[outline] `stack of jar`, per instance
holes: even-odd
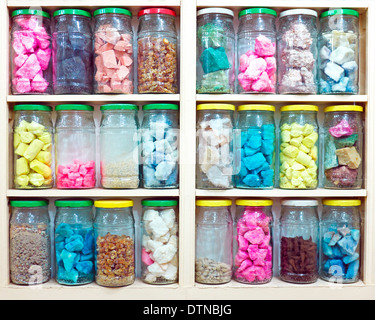
[[[131,104],[110,104],[101,106],[102,115],[100,127],[100,167],[96,160],[96,126],[93,115],[95,109],[89,105],[68,104],[56,106],[57,118],[54,127],[51,118],[52,108],[42,105],[18,105],[14,107],[15,115],[13,127],[14,161],[14,186],[18,189],[33,189],[50,188],[54,186],[53,176],[55,171],[57,189],[71,189],[94,188],[97,184],[97,170],[100,170],[100,185],[104,188],[137,188],[141,185],[145,188],[178,188],[179,128],[178,105],[172,104],[151,104],[143,106],[144,116],[141,126],[138,119],[139,106]],[[55,170],[53,164],[53,145],[55,149]],[[53,126],[55,130],[55,145],[53,137]]]
[[[339,283],[353,283],[358,281],[360,276],[360,246],[361,222],[360,211],[361,201],[352,199],[324,199],[322,219],[318,214],[318,201],[310,199],[293,200],[289,199],[281,201],[281,216],[279,222],[279,274],[282,281],[300,284],[307,284],[316,282],[319,277],[324,280]],[[227,199],[201,199],[196,201],[197,210],[196,215],[196,239],[195,278],[196,282],[204,284],[223,284],[228,282],[232,279],[245,284],[265,284],[272,280],[274,272],[274,224],[272,210],[273,201],[266,199],[237,199],[234,224],[231,212],[232,201]]]
[[[318,12],[308,9],[296,9],[286,10],[280,13],[278,21],[279,28],[277,30],[277,11],[267,8],[251,8],[240,11],[239,16],[239,25],[236,44],[233,19],[234,14],[232,10],[221,8],[211,8],[198,11],[198,21],[197,44],[198,51],[197,64],[197,93],[233,93],[235,84],[237,93],[321,94],[357,94],[359,90],[359,13],[351,9],[334,9],[323,12],[320,17],[320,30],[317,22]],[[236,50],[238,59],[236,67],[233,57]]]
[[[54,273],[58,284],[73,286],[88,284],[95,281],[99,286],[114,287],[128,286],[134,283],[136,275],[136,252],[135,223],[133,212],[133,200],[101,200],[93,201],[89,199],[63,199],[55,201],[56,212],[54,224],[54,237],[53,241],[50,229],[51,224],[48,208],[48,200],[10,200],[12,210],[10,222],[10,277],[13,284],[32,285],[48,282]],[[163,200],[147,199],[142,201],[142,213],[141,217],[142,225],[141,245],[142,267],[141,278],[146,284],[168,284],[177,283],[178,276],[178,201],[171,199]],[[53,242],[55,263],[52,263],[51,250]],[[52,272],[52,264],[57,268]],[[95,208],[94,216],[93,204]]]
[[[340,189],[361,189],[363,182],[363,123],[362,119],[363,107],[354,105],[333,106],[325,108],[325,120],[323,128],[319,128],[317,116],[319,108],[313,105],[291,105],[281,107],[281,117],[278,129],[278,143],[276,147],[276,133],[274,115],[275,107],[270,105],[261,105],[255,104],[239,106],[236,120],[234,120],[235,106],[227,104],[202,104],[197,106],[197,166],[196,185],[198,189],[229,189],[234,187],[249,189],[272,189],[275,185],[282,189],[316,189],[319,185],[319,174],[320,150],[323,151],[324,174],[321,184],[323,188]],[[276,166],[276,156],[280,162]]]
[[[175,24],[176,13],[172,9],[154,8],[141,10],[138,15],[139,25],[137,37],[138,49],[136,58],[134,50],[135,46],[131,20],[132,14],[129,10],[121,8],[104,8],[94,11],[94,32],[91,27],[92,14],[86,10],[76,9],[61,9],[53,13],[53,30],[51,30],[51,14],[40,10],[26,9],[15,10],[12,14],[11,47],[11,68],[12,81],[11,86],[13,94],[108,94],[112,93],[129,94],[134,93],[134,61],[138,61],[138,88],[137,93],[177,93],[177,32]]]

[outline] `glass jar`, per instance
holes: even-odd
[[[276,23],[277,11],[266,8],[250,8],[241,11],[239,14],[239,26],[237,38],[238,74],[238,93],[276,93],[276,73],[277,69],[276,52],[276,42],[277,38],[276,27]]]
[[[317,18],[318,14],[316,11],[308,9],[294,9],[281,12],[279,17],[279,26],[277,46],[278,50],[278,93],[283,94],[317,94],[317,63],[318,55],[317,40],[318,36],[317,25]]]
[[[270,105],[243,105],[238,107],[238,115],[236,123],[236,134],[240,139],[239,147],[241,160],[239,170],[236,170],[235,183],[236,188],[257,189],[272,189],[274,185],[275,159],[275,149],[276,145],[275,130],[275,124],[274,117],[275,107]]]
[[[132,94],[134,87],[133,33],[131,23],[132,15],[129,10],[121,8],[105,8],[96,10],[93,14],[95,18],[94,41],[94,93],[109,93]]]
[[[204,284],[222,284],[230,282],[232,277],[233,255],[233,222],[230,208],[232,204],[232,200],[218,199],[213,200],[196,200],[197,209],[196,218],[196,235],[195,270],[195,281]]]
[[[53,82],[55,94],[91,94],[93,90],[93,53],[91,19],[91,14],[85,10],[73,9],[62,9],[54,12],[54,24],[55,22],[53,37]]]
[[[178,92],[177,73],[177,32],[175,22],[176,14],[173,10],[160,8],[148,8],[140,11],[138,15],[139,19],[138,34],[138,93],[169,93],[174,94]]]
[[[13,126],[14,176],[14,187],[17,189],[44,189],[53,187],[52,152],[53,141],[52,137],[53,133],[53,126],[51,116],[52,107],[43,105],[17,105],[14,107],[15,115]]]
[[[41,284],[47,282],[51,279],[51,239],[50,220],[48,210],[48,200],[12,200],[10,203],[11,208],[9,249],[10,269],[10,278],[12,283],[22,285],[28,285]]]
[[[320,270],[320,277],[324,280],[331,282],[346,283],[354,283],[359,281],[360,270],[361,234],[361,221],[360,212],[361,200],[347,199],[325,199],[323,202],[323,210],[320,235],[321,243]]]
[[[232,10],[221,8],[211,8],[198,10],[197,53],[197,93],[234,93],[235,89],[235,34],[233,22],[234,14]]]
[[[240,199],[236,199],[236,214],[234,228],[234,251],[235,255],[234,262],[234,279],[239,282],[247,284],[264,284],[270,282],[273,276],[273,251],[272,228],[273,221],[272,208],[273,201],[265,199],[260,200]]]
[[[318,272],[319,242],[319,227],[318,204],[318,200],[285,200],[281,202],[280,235],[280,252],[279,257],[280,277],[283,281],[300,284],[306,284],[316,282],[319,276]]]
[[[68,200],[55,200],[56,211],[55,222],[55,248],[56,270],[56,281],[60,284],[73,286],[87,284],[94,281],[94,239],[93,216],[93,201],[84,199]]]
[[[99,200],[94,203],[96,210],[96,215],[94,225],[95,237],[96,241],[95,250],[96,283],[101,286],[110,287],[120,287],[133,284],[135,280],[135,230],[133,212],[133,200]]]
[[[179,182],[178,172],[179,164],[179,118],[178,105],[172,104],[148,104],[143,107],[144,114],[141,131],[142,151],[142,179],[144,188],[178,188]]]
[[[350,105],[348,106],[333,106],[325,108],[324,139],[324,144],[323,148],[324,156],[324,187],[331,189],[361,189],[363,181],[363,124],[362,116],[363,108],[360,106]]]
[[[105,188],[138,188],[139,184],[139,128],[138,113],[139,107],[132,104],[110,104],[101,106],[102,116],[100,128],[100,155],[101,185]]]
[[[51,24],[50,15],[46,12],[38,10],[28,9],[20,9],[12,12],[11,44],[10,49],[11,65],[11,90],[13,94],[52,94],[52,53]]]
[[[93,107],[86,105],[60,105],[55,107],[57,112],[55,143],[56,155],[56,180],[58,189],[71,189],[94,188],[96,183],[96,142],[95,123],[93,117]]]
[[[152,284],[169,284],[177,282],[178,274],[178,213],[177,200],[160,199],[160,200],[147,199],[142,201],[143,210],[141,226],[142,234],[142,279],[145,283]]]
[[[359,13],[351,9],[334,9],[323,12],[320,17],[320,29],[318,42],[319,52],[319,94],[358,94],[359,90],[359,52],[360,48],[359,19]]]
[[[198,113],[197,118],[197,167],[196,171],[197,176],[196,183],[198,189],[228,189],[233,188],[233,169],[234,165],[233,144],[233,133],[234,121],[233,116],[235,109],[235,105],[221,104],[202,104],[197,106]]]
[[[281,117],[279,129],[279,158],[280,162],[279,173],[279,185],[281,189],[316,189],[318,186],[318,167],[319,163],[318,159],[319,147],[319,129],[317,117],[318,107],[311,105],[293,105],[289,106],[285,106],[281,108]]]

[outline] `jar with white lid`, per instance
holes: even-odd
[[[232,10],[221,8],[206,8],[198,11],[197,52],[197,93],[234,93],[235,87],[235,34],[233,22],[234,14]]]
[[[278,50],[278,93],[283,94],[316,94],[317,92],[317,37],[318,33],[317,28],[317,18],[318,14],[315,10],[305,9],[292,9],[281,12],[279,16],[279,25],[277,46]]]
[[[316,282],[319,276],[319,227],[318,200],[302,199],[300,200],[283,200],[281,203],[280,233],[279,264],[281,280],[288,282],[300,284],[306,284]]]

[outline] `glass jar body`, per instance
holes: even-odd
[[[93,212],[92,207],[57,207],[55,221],[55,247],[56,269],[56,281],[61,284],[66,285],[81,285],[90,283],[94,281],[94,241]]]
[[[230,207],[197,207],[196,224],[196,246],[195,269],[195,281],[204,284],[221,284],[228,283],[232,277],[233,255],[232,239],[233,237],[233,223],[230,211]]]
[[[10,273],[10,278],[12,283],[22,285],[30,285],[39,284],[47,282],[51,279],[51,243],[50,220],[47,206],[41,207],[12,207],[12,212],[10,220],[10,239],[9,243]]]
[[[51,20],[43,16],[27,14],[22,14],[12,17],[11,42],[10,53],[11,61],[10,65],[11,69],[11,89],[13,94],[53,94],[52,79],[52,53]]]
[[[138,34],[138,93],[169,93],[174,94],[178,92],[178,81],[177,38],[177,32],[175,24],[175,17],[167,14],[147,14],[140,17],[139,21]]]
[[[57,114],[55,139],[56,159],[56,176],[57,188],[62,189],[69,189],[94,188],[96,183],[96,140],[95,123],[93,117],[93,112],[89,111],[84,111],[70,110],[68,111],[58,111]]]
[[[234,162],[233,147],[234,149],[233,132],[234,122],[233,115],[233,111],[225,110],[199,110],[197,122],[197,168],[196,187],[200,189],[228,189],[233,188],[233,172]]]
[[[95,280],[98,285],[109,287],[120,287],[133,284],[135,280],[135,245],[134,241],[135,237],[134,219],[133,217],[132,208],[96,208],[96,215],[94,224],[95,242]]]
[[[286,111],[282,113],[279,130],[279,186],[283,189],[316,189],[318,185],[319,146],[319,128],[317,118],[317,112],[313,111]]]
[[[125,14],[109,13],[105,13],[95,16],[94,45],[94,92],[99,94],[108,93],[132,94],[134,89],[134,72],[133,41],[133,33],[131,23],[131,17]]]
[[[276,144],[274,112],[270,111],[250,110],[245,111],[240,111],[236,123],[236,133],[240,138],[241,153],[240,157],[241,159],[239,171],[234,170],[239,173],[235,175],[235,184],[236,188],[255,189],[272,189],[274,185],[275,169],[275,150]]]
[[[100,153],[101,185],[105,188],[138,188],[139,184],[139,167],[140,163],[139,158],[140,154],[139,141],[139,124],[137,111],[127,110],[108,110],[102,112],[102,119],[100,129]]]
[[[361,189],[363,182],[363,124],[361,112],[327,112],[325,115],[323,147],[324,157],[324,187],[331,189]]]
[[[45,189],[53,187],[53,126],[51,116],[51,112],[47,111],[32,110],[28,111],[24,110],[15,111],[15,117],[13,125],[14,175],[14,185],[16,189]]]
[[[85,16],[72,14],[64,14],[55,17],[55,24],[53,36],[53,78],[54,94],[91,94],[93,91],[93,51],[92,38],[91,19]]]
[[[233,18],[230,14],[212,13],[207,13],[198,16],[197,47],[197,93],[235,93],[235,33],[233,23]]]

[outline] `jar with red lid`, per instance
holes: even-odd
[[[158,8],[148,8],[140,11],[138,15],[139,19],[138,36],[138,93],[169,93],[174,94],[178,92],[177,77],[177,32],[175,22],[176,14],[172,9]]]

